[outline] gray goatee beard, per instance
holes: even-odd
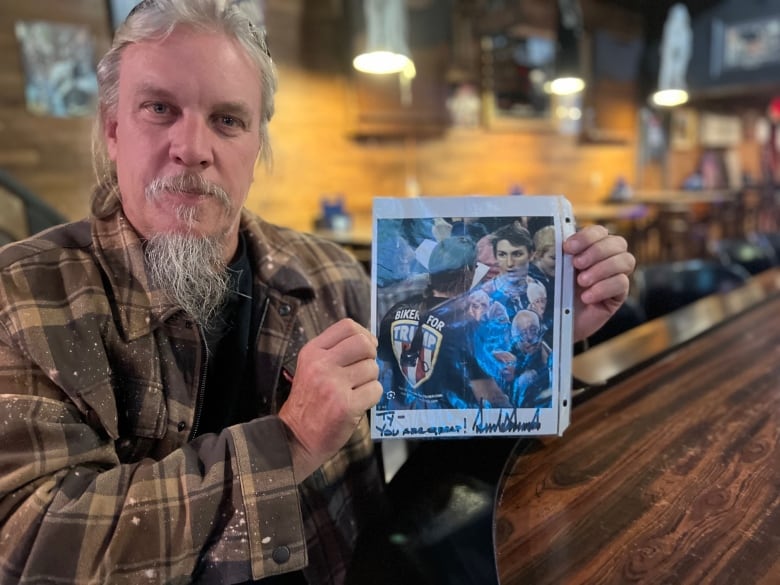
[[[146,263],[152,283],[164,290],[169,299],[182,309],[202,327],[208,328],[219,313],[226,300],[229,290],[229,278],[223,258],[222,237],[205,237],[200,235],[171,233],[173,234],[158,234],[149,239],[145,248]]]
[[[145,250],[147,266],[153,284],[164,290],[170,301],[181,308],[202,327],[208,329],[224,304],[229,291],[229,279],[223,257],[223,248],[225,233],[213,236],[197,235],[194,231],[199,219],[199,206],[183,204],[175,207],[173,211],[186,229],[185,233],[163,233],[152,236],[147,242]],[[231,200],[227,192],[219,185],[207,180],[197,173],[185,173],[180,175],[154,179],[147,187],[145,195],[148,201],[154,201],[165,192],[185,192],[215,198],[222,206],[227,217],[232,213]]]
[[[225,189],[216,183],[209,181],[197,173],[185,173],[180,175],[158,178],[152,180],[145,190],[145,195],[148,201],[154,201],[167,191],[172,192],[183,192],[215,198],[223,208],[225,215],[231,214],[233,208],[230,197]],[[180,205],[174,209],[180,220],[184,221],[189,229],[193,228],[197,219],[197,210],[194,206],[186,205]]]

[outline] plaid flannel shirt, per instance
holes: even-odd
[[[268,298],[254,356],[258,389],[257,419],[189,441],[199,386],[203,383],[205,353],[198,328],[148,283],[140,240],[120,211],[108,218],[65,225],[0,250],[0,583],[136,584],[143,583],[237,583],[303,568],[310,583],[340,583],[347,571],[356,534],[381,496],[381,484],[365,419],[344,449],[298,486],[293,475],[286,428],[275,414],[286,394],[281,368],[293,371],[301,346],[339,318],[351,317],[364,324],[368,319],[369,287],[361,266],[343,250],[328,242],[271,225],[243,210],[241,224],[252,260],[257,298]]]

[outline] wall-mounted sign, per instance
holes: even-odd
[[[735,147],[739,145],[742,139],[742,124],[740,118],[735,116],[707,113],[703,113],[700,118],[700,132],[699,139],[702,146],[707,147],[718,148]]]
[[[758,69],[770,65],[780,65],[780,14],[770,17],[729,24],[717,19],[713,22],[711,73],[715,78],[727,72]]]

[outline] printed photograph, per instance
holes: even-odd
[[[379,419],[390,420],[406,433],[436,429],[435,434],[481,434],[486,412],[498,415],[496,433],[520,431],[525,420],[525,430],[541,430],[541,413],[554,413],[560,392],[556,391],[560,361],[556,332],[562,321],[556,310],[564,299],[555,282],[562,269],[559,263],[562,225],[552,206],[546,214],[457,216],[432,214],[425,217],[379,217],[375,218],[374,311],[383,397],[375,409]],[[506,202],[538,198],[504,198]],[[404,427],[405,421],[414,421],[411,427]],[[447,202],[436,198],[439,207]]]

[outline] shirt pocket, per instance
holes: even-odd
[[[115,398],[117,418],[118,436],[115,442],[118,456],[123,463],[135,462],[148,456],[166,434],[168,418],[164,392],[158,385],[150,384],[148,380],[124,380],[115,380],[111,391]]]

